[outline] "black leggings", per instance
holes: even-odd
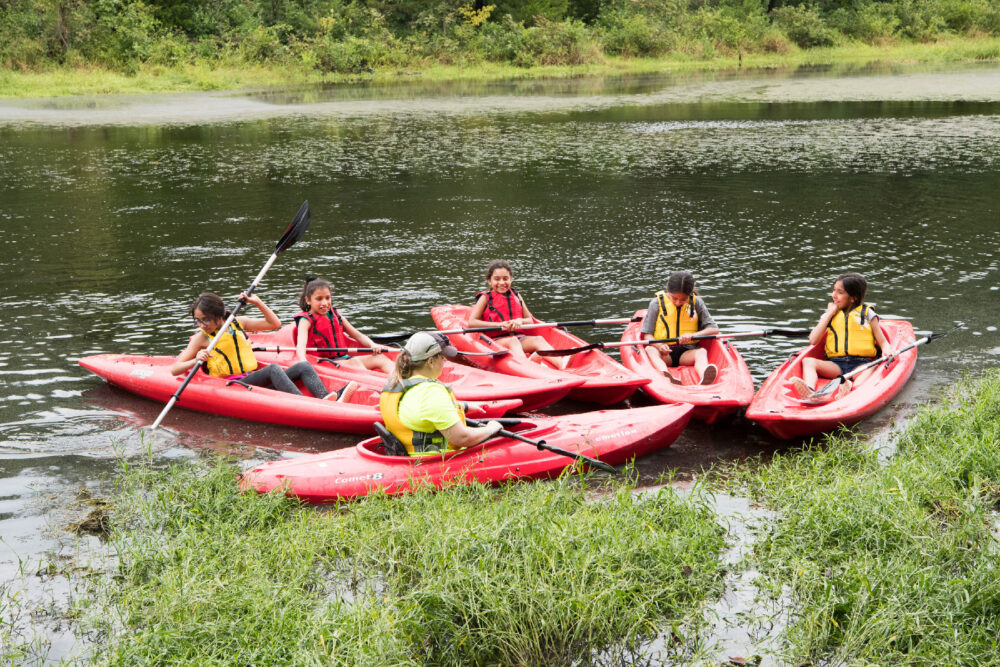
[[[311,394],[318,398],[325,398],[329,393],[316,372],[309,362],[301,361],[285,369],[276,364],[270,364],[257,369],[247,374],[241,381],[254,386],[271,387],[276,390],[297,395],[303,395],[293,382],[300,378]]]

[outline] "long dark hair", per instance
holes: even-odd
[[[202,314],[209,318],[224,320],[227,316],[227,312],[223,300],[215,293],[206,291],[200,294],[194,302],[189,311],[190,315],[193,317],[196,310],[200,310]]]
[[[695,279],[692,273],[688,271],[677,271],[670,275],[667,282],[666,289],[667,293],[684,293],[689,299],[688,303],[691,316],[693,316],[695,311],[694,305],[690,300],[690,296],[699,294],[695,288]]]
[[[851,301],[846,311],[850,311],[863,303],[866,295],[867,287],[867,281],[861,274],[854,272],[849,272],[841,275],[835,280],[834,285],[838,282],[841,282]]]
[[[310,307],[308,301],[312,294],[319,289],[326,288],[333,292],[331,283],[324,279],[308,275],[305,278],[303,289],[300,295],[299,302],[300,308],[304,311],[309,311]]]

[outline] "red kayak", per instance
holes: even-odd
[[[894,359],[875,367],[871,376],[859,386],[855,387],[843,398],[818,405],[813,405],[802,401],[790,383],[791,377],[802,377],[802,359],[808,356],[824,359],[824,345],[808,346],[785,362],[767,378],[747,409],[746,416],[755,421],[778,438],[789,439],[831,431],[839,427],[852,425],[872,415],[891,401],[903,387],[913,372],[917,358],[916,347],[904,352]],[[880,325],[885,336],[893,348],[897,349],[914,342],[914,333],[911,325],[904,321],[881,320]],[[828,382],[821,378],[817,390]]]
[[[389,456],[375,452],[381,441],[377,438],[366,440],[351,448],[263,464],[244,473],[240,487],[264,493],[279,489],[308,502],[319,503],[359,497],[380,490],[392,495],[405,493],[425,484],[440,488],[448,484],[478,482],[495,484],[514,479],[552,477],[574,464],[574,459],[547,451],[517,440],[501,437],[468,449],[445,454],[416,457]],[[547,444],[617,465],[668,446],[678,437],[690,418],[691,406],[680,404],[621,410],[608,410],[526,420],[514,427],[521,436],[544,440]]]
[[[178,407],[224,416],[301,428],[365,434],[374,433],[373,423],[381,420],[378,404],[380,390],[362,385],[346,403],[320,399],[309,395],[299,396],[267,388],[244,386],[198,372],[177,401]],[[112,354],[102,354],[81,358],[79,364],[112,384],[137,394],[165,403],[183,382],[185,375],[173,376],[170,372],[174,357]],[[470,412],[471,417],[496,417],[521,406],[519,399],[485,403]],[[334,391],[345,385],[344,381],[320,376],[329,390]]]
[[[574,388],[585,381],[581,378],[565,375],[534,379],[514,379],[508,376],[448,361],[445,365],[439,380],[449,386],[460,401],[521,400],[521,410],[533,410],[553,403],[563,398]],[[256,358],[263,363],[278,363],[285,367],[296,363],[294,348],[294,325],[287,325],[276,332],[250,333],[249,337],[254,347],[280,347],[282,351],[255,351]],[[372,386],[380,390],[387,381],[387,374],[380,371],[335,364],[313,355],[306,356],[320,374],[337,379],[344,383],[352,379],[363,386]],[[348,338],[347,347],[361,347],[360,343]],[[386,354],[394,360],[399,352],[394,351]]]
[[[565,371],[556,370],[542,361],[534,362],[505,352],[504,348],[482,333],[448,334],[450,342],[461,352],[482,354],[493,352],[493,356],[469,356],[465,359],[470,363],[489,370],[525,378],[546,378],[572,376],[584,378],[584,383],[572,389],[568,395],[572,399],[606,405],[612,405],[625,400],[639,388],[649,383],[649,379],[638,376],[598,349],[573,354]],[[439,330],[461,329],[468,326],[470,307],[461,305],[446,305],[431,308],[431,316]],[[544,327],[526,330],[526,334],[542,336],[553,348],[562,349],[584,346],[587,342],[558,327]]]
[[[716,380],[708,385],[702,385],[693,366],[672,367],[667,370],[672,376],[682,381],[680,385],[673,383],[654,367],[646,353],[646,346],[636,345],[624,346],[619,349],[622,363],[633,372],[651,381],[641,389],[656,400],[666,403],[688,402],[694,406],[692,418],[702,420],[710,424],[721,417],[735,412],[751,403],[754,393],[753,379],[745,362],[735,347],[726,338],[704,339],[698,344],[707,351],[709,363],[717,365],[718,373]],[[631,323],[623,333],[621,340],[626,342],[642,340],[641,321]],[[635,317],[643,318],[647,310],[642,309],[635,312]]]

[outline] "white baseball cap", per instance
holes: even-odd
[[[457,349],[448,343],[448,339],[442,334],[435,332],[417,332],[409,339],[404,347],[413,362],[421,362],[441,353],[450,358],[458,355]]]

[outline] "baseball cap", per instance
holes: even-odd
[[[442,334],[434,332],[417,332],[409,339],[404,347],[413,362],[422,362],[440,353],[450,358],[458,355],[456,348],[449,344],[448,339]]]

